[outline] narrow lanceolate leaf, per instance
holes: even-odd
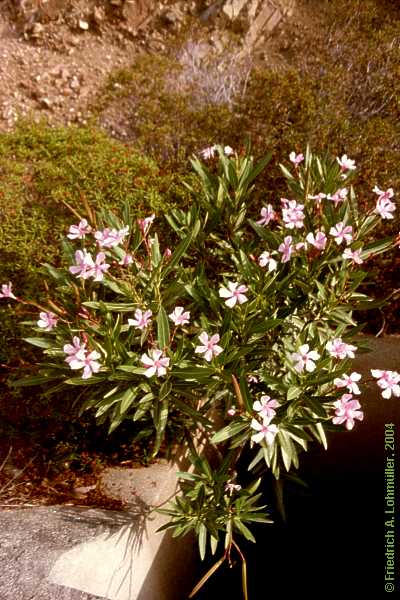
[[[32,337],[28,337],[23,340],[35,346],[40,348],[45,349],[51,348],[54,344],[54,341],[47,338]]]
[[[168,274],[178,263],[189,247],[192,241],[196,236],[200,228],[200,222],[196,222],[195,226],[183,240],[182,240],[173,253],[166,267],[163,272],[164,276]]]
[[[159,401],[154,404],[154,410],[153,417],[154,425],[156,429],[156,436],[155,445],[151,456],[156,456],[160,448],[162,441],[164,437],[165,428],[167,423],[169,410],[168,399],[169,398],[165,398],[162,402]]]
[[[161,351],[169,345],[170,335],[169,323],[167,314],[163,306],[161,306],[158,313],[157,318],[157,328],[158,344]]]
[[[244,430],[249,427],[247,422],[237,422],[228,425],[219,431],[215,433],[211,440],[211,443],[216,444],[226,440],[236,435]]]
[[[200,525],[198,537],[199,550],[200,554],[201,560],[204,560],[206,551],[207,531],[206,527],[202,522]]]

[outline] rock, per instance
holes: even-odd
[[[83,30],[85,31],[89,29],[89,23],[87,21],[80,19],[79,19],[78,23],[78,27]]]
[[[236,19],[244,7],[248,2],[248,0],[227,0],[223,7],[223,12],[231,19]]]
[[[40,99],[40,106],[45,109],[50,110],[53,108],[53,101],[49,99],[49,98],[45,96]]]

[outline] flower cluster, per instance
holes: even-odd
[[[86,342],[82,342],[78,336],[73,336],[73,344],[67,344],[63,346],[64,353],[68,355],[65,361],[73,371],[83,368],[82,379],[87,379],[91,377],[93,373],[98,373],[102,365],[97,360],[102,356],[96,351],[89,351],[86,347]]]

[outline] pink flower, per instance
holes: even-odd
[[[170,248],[166,248],[163,255],[164,257],[164,258],[168,259],[172,256],[172,252]]]
[[[319,193],[315,195],[308,195],[308,199],[315,200],[316,200],[319,205],[323,199],[327,198],[327,195],[324,193]]]
[[[378,195],[378,199],[389,199],[393,198],[394,194],[393,188],[389,188],[385,191],[381,190],[378,186],[375,185],[372,191]]]
[[[130,254],[126,253],[122,259],[118,262],[119,265],[124,266],[128,266],[134,262],[133,256]]]
[[[2,284],[1,287],[0,298],[4,298],[17,299],[15,295],[13,294],[12,289],[12,283],[10,282],[7,284]]]
[[[141,309],[136,309],[134,315],[136,319],[128,319],[128,325],[136,328],[142,330],[147,327],[151,320],[152,312],[151,310],[147,310],[143,313]]]
[[[67,235],[68,238],[72,240],[75,239],[84,239],[87,234],[91,233],[92,229],[87,220],[82,218],[78,225],[71,225],[69,229],[69,233]]]
[[[273,424],[270,424],[272,418],[266,417],[263,420],[262,425],[260,422],[253,418],[251,422],[251,428],[258,432],[251,436],[251,440],[256,443],[260,443],[265,440],[267,445],[271,445],[274,441],[275,437],[278,432],[277,426]]]
[[[58,319],[54,313],[50,312],[40,312],[39,315],[40,319],[37,322],[38,327],[42,328],[46,331],[50,331],[57,325]]]
[[[382,370],[372,369],[371,373],[374,378],[378,379],[377,384],[380,388],[384,390],[382,393],[382,397],[389,399],[392,395],[396,397],[400,397],[400,374],[394,371],[386,370]]]
[[[396,210],[396,205],[389,199],[393,198],[394,194],[393,188],[390,188],[385,191],[381,190],[376,186],[372,189],[378,196],[378,198],[375,211],[374,212],[380,215],[382,219],[393,219],[394,217],[392,213]]]
[[[141,361],[147,368],[144,375],[149,378],[156,374],[159,377],[164,376],[166,373],[170,363],[170,359],[163,355],[162,351],[158,350],[150,350],[149,353],[150,356],[143,354],[141,358]]]
[[[207,147],[200,151],[200,155],[203,159],[208,160],[214,157],[215,153],[217,149],[216,145],[212,145],[214,146]]]
[[[356,170],[355,161],[349,158],[348,158],[346,154],[345,154],[340,158],[336,157],[336,159],[340,166],[342,172],[345,172],[349,170]]]
[[[228,288],[220,288],[219,293],[220,298],[226,298],[225,304],[232,309],[236,305],[237,301],[240,305],[244,303],[248,300],[244,293],[249,289],[244,285],[240,285],[236,282],[228,282],[227,284]]]
[[[247,377],[247,381],[250,383],[258,383],[259,380],[258,379],[255,375],[248,375]]]
[[[236,492],[240,491],[242,489],[241,485],[232,483],[233,482],[228,482],[225,486],[224,490],[227,492],[228,492],[229,496],[232,496],[233,493]]]
[[[265,251],[259,256],[258,263],[261,267],[268,267],[268,271],[270,272],[276,269],[278,264],[277,262],[272,256],[270,252]]]
[[[299,204],[295,200],[291,201],[286,201],[282,210],[282,217],[285,224],[288,229],[292,229],[296,228],[299,229],[305,226],[303,222],[305,217],[303,212],[304,210],[304,205]]]
[[[184,312],[184,308],[180,306],[177,306],[172,313],[169,314],[169,318],[172,320],[175,325],[175,326],[188,324],[190,319],[190,312],[188,311]]]
[[[343,342],[341,338],[336,338],[326,343],[326,348],[330,355],[336,358],[340,359],[344,359],[347,357],[352,358],[356,357],[354,353],[357,349],[357,347],[350,344]]]
[[[297,167],[304,159],[304,155],[301,153],[296,155],[296,154],[293,150],[289,155],[289,160]]]
[[[143,235],[146,236],[155,218],[155,214],[152,214],[152,215],[143,219],[138,219],[138,221],[139,227]]]
[[[226,156],[230,156],[233,155],[234,151],[230,146],[224,146],[224,153]]]
[[[349,375],[343,374],[342,378],[334,378],[334,385],[338,388],[347,387],[350,393],[357,395],[361,393],[357,383],[361,378],[361,373],[353,372]]]
[[[79,277],[86,279],[91,276],[93,271],[94,265],[93,259],[90,253],[89,253],[85,249],[81,250],[77,250],[75,253],[75,263],[77,263],[69,268],[70,273]]]
[[[100,369],[101,365],[96,359],[100,358],[101,355],[96,351],[93,351],[86,355],[82,362],[83,372],[82,379],[87,379],[91,377],[93,373],[97,373]]]
[[[345,423],[345,427],[349,430],[353,429],[355,419],[359,420],[363,420],[364,415],[362,411],[360,410],[361,406],[357,399],[353,399],[352,394],[343,394],[341,398],[333,403],[333,405],[335,408],[335,416],[331,418],[334,424],[340,424]]]
[[[64,353],[68,355],[65,361],[69,364],[71,369],[77,369],[81,368],[81,364],[84,359],[86,355],[86,343],[81,341],[78,336],[73,336],[73,344],[67,344],[63,346]],[[79,362],[79,366],[75,366],[78,364]]]
[[[104,252],[101,252],[97,254],[94,265],[91,269],[88,269],[89,276],[94,278],[94,281],[102,281],[105,272],[109,269],[110,265],[105,262],[106,256]]]
[[[306,241],[313,246],[319,250],[324,250],[326,246],[327,242],[327,238],[324,232],[322,231],[317,231],[316,234],[315,234],[311,232],[306,236]]]
[[[260,212],[261,218],[261,219],[257,221],[257,224],[262,225],[268,225],[272,220],[276,219],[276,214],[271,204],[267,204],[267,206],[266,207],[262,207]]]
[[[284,239],[283,243],[278,247],[278,251],[282,254],[281,262],[284,263],[289,261],[294,251],[294,248],[292,244],[292,237],[287,235]]]
[[[394,203],[387,199],[380,199],[380,197],[377,201],[376,208],[374,212],[380,215],[382,219],[393,219],[395,215],[391,214],[396,210],[396,206]]]
[[[115,247],[120,244],[129,233],[129,226],[126,226],[122,229],[118,230],[114,229],[106,228],[102,231],[96,231],[94,234],[95,239],[100,247],[109,248]]]
[[[353,239],[353,233],[352,226],[347,226],[342,222],[340,222],[336,224],[336,226],[331,228],[329,232],[335,239],[336,244],[340,245],[345,240],[347,245],[350,244]]]
[[[333,201],[335,206],[346,199],[347,198],[348,190],[347,188],[341,188],[335,192],[335,194],[327,196],[327,199]]]
[[[346,248],[343,253],[342,256],[343,259],[347,259],[351,260],[355,264],[361,264],[365,261],[361,258],[361,249],[354,250],[354,251],[350,248]]]
[[[232,407],[227,410],[227,412],[228,416],[232,416],[231,417],[235,416],[236,412],[237,412],[235,407]]]
[[[87,354],[86,345],[85,343],[81,344],[79,337],[75,336],[73,339],[73,345],[68,344],[64,346],[64,352],[69,355],[65,360],[69,365],[72,370],[83,369],[82,379],[87,379],[91,377],[93,373],[96,373],[100,370],[101,366],[96,360],[101,356],[97,351],[93,351]]]
[[[218,356],[222,351],[223,353],[223,348],[216,344],[219,342],[220,338],[219,334],[215,334],[209,339],[207,332],[202,332],[199,336],[199,340],[203,345],[195,347],[195,353],[200,353],[204,354],[204,359],[210,362],[214,356]]]
[[[253,410],[259,413],[259,416],[263,417],[274,417],[276,414],[275,408],[279,406],[278,400],[272,399],[266,395],[262,395],[260,400],[256,400],[253,404]]]
[[[300,346],[298,352],[292,354],[291,359],[296,363],[294,367],[296,371],[300,373],[304,371],[304,369],[309,372],[315,371],[316,366],[313,360],[317,360],[320,358],[320,354],[316,351],[310,351],[308,343]]]

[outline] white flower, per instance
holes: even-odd
[[[190,312],[188,311],[184,312],[184,308],[180,306],[176,306],[178,307],[175,307],[174,311],[168,315],[175,325],[175,326],[188,324],[190,319]]]
[[[303,372],[305,368],[305,371],[311,372],[315,370],[316,366],[314,361],[320,359],[320,354],[315,350],[310,351],[308,344],[304,344],[299,348],[298,352],[292,354],[291,359],[296,363],[294,367],[298,372]]]
[[[204,354],[204,359],[210,362],[214,356],[218,356],[222,351],[223,353],[223,348],[216,344],[220,341],[220,336],[217,334],[215,334],[209,338],[207,332],[203,332],[199,335],[199,339],[202,345],[195,348],[195,353],[200,353]]]
[[[256,443],[260,443],[265,440],[267,445],[271,445],[274,441],[275,437],[278,432],[278,428],[275,424],[270,424],[271,418],[266,416],[263,420],[262,425],[260,422],[253,418],[251,422],[251,428],[255,430],[258,433],[254,433],[251,437],[251,440]]]
[[[236,282],[228,282],[227,284],[228,288],[220,288],[219,292],[219,296],[226,299],[225,303],[228,307],[233,308],[237,302],[241,304],[245,303],[248,299],[245,295],[248,289],[245,285],[240,285]]]
[[[160,377],[165,375],[169,366],[170,360],[168,357],[163,356],[163,352],[159,350],[150,350],[149,353],[150,357],[146,354],[142,354],[141,361],[147,368],[144,375],[149,378],[156,374],[156,375]]]
[[[272,256],[270,252],[265,251],[259,256],[258,263],[261,267],[268,267],[268,271],[270,272],[276,269],[278,264],[277,262]]]
[[[358,395],[361,393],[357,383],[361,378],[361,373],[353,372],[349,375],[345,374],[340,378],[334,378],[334,385],[339,388],[346,387],[350,393]]]

